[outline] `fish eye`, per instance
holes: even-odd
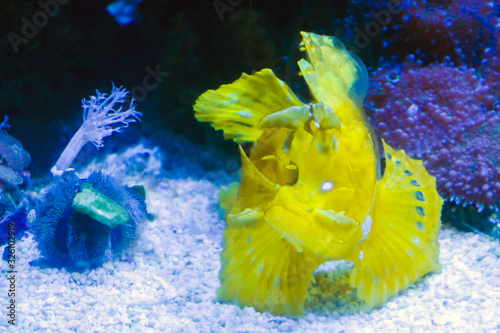
[[[330,181],[326,181],[321,184],[320,189],[321,192],[326,193],[333,189],[334,187],[334,183]]]

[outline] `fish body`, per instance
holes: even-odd
[[[225,209],[227,225],[224,235],[225,246],[221,258],[219,298],[276,314],[299,315],[304,313],[304,303],[308,296],[308,285],[314,281],[313,272],[324,262],[335,260],[348,260],[354,263],[350,281],[360,299],[364,300],[368,309],[379,306],[425,274],[438,269],[440,216],[442,200],[436,191],[436,179],[428,174],[420,161],[409,158],[402,150],[396,151],[384,143],[386,167],[382,176],[376,140],[362,107],[368,86],[368,74],[362,62],[346,50],[340,41],[332,37],[303,32],[302,46],[309,58],[299,60],[299,66],[314,98],[311,104],[302,103],[286,85],[268,68],[251,75],[244,75],[233,83],[205,93],[198,98],[194,107],[197,120],[211,122],[213,127],[224,131],[224,135],[238,143],[250,142],[254,144],[248,156],[240,146],[242,165],[241,183],[221,192],[221,206]]]

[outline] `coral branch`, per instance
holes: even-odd
[[[71,164],[81,149],[87,142],[91,142],[98,148],[103,147],[103,138],[109,136],[115,132],[121,132],[122,129],[128,127],[129,123],[136,122],[142,114],[135,110],[134,101],[133,97],[129,109],[122,112],[122,105],[116,110],[116,105],[123,104],[128,93],[123,87],[116,88],[114,84],[110,95],[103,94],[96,90],[96,96],[90,96],[90,100],[82,99],[83,117],[83,124],[75,134],[51,171],[55,175],[60,175],[69,168]]]

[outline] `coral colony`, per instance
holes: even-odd
[[[51,171],[56,177],[36,206],[36,218],[32,225],[32,230],[42,256],[50,265],[80,271],[97,267],[105,261],[119,256],[133,245],[139,234],[139,228],[147,215],[143,187],[128,188],[120,186],[111,178],[98,171],[93,173],[86,179],[80,179],[68,168],[80,150],[87,142],[91,142],[98,148],[103,146],[102,139],[115,132],[119,132],[130,123],[136,121],[141,114],[135,110],[133,98],[129,110],[122,110],[122,106],[128,93],[125,89],[113,87],[110,96],[99,92],[88,101],[82,100],[83,116],[83,123],[72,139]]]
[[[21,184],[24,182],[23,177],[23,170],[29,165],[31,158],[29,153],[25,150],[20,142],[8,134],[3,130],[10,128],[8,121],[9,117],[5,116],[4,120],[0,125],[0,181],[16,186]]]
[[[0,246],[10,244],[4,248],[2,260],[8,260],[9,254],[12,250],[11,246],[15,237],[21,238],[27,229],[27,218],[26,209],[27,203],[19,187],[26,183],[29,173],[24,170],[29,164],[31,159],[29,153],[25,150],[20,142],[8,134],[5,130],[10,128],[8,122],[9,118],[5,116],[3,121],[0,125],[0,230]]]

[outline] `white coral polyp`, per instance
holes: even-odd
[[[116,88],[114,84],[110,95],[103,94],[96,90],[97,96],[90,96],[90,101],[82,99],[83,117],[83,124],[72,138],[51,171],[53,175],[62,175],[69,167],[81,149],[87,142],[91,142],[98,148],[103,147],[102,139],[110,135],[115,132],[121,132],[122,129],[128,127],[129,123],[137,121],[142,114],[135,110],[134,101],[133,97],[130,106],[128,110],[122,112],[122,105],[117,109],[117,105],[123,104],[128,93],[123,87]]]

